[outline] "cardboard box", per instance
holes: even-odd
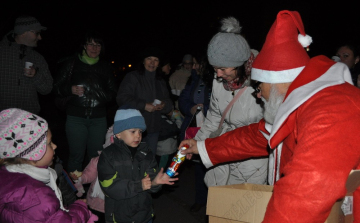
[[[250,184],[246,183],[247,184],[241,184],[221,186],[209,187],[207,206],[206,212],[209,217],[209,223],[261,223],[265,214],[267,205],[272,195],[273,187],[274,186]],[[353,216],[351,214],[344,216],[341,206],[344,200],[342,200],[335,203],[330,214],[325,223],[349,223],[353,221]],[[360,184],[360,170],[350,172],[350,174],[346,186],[347,186],[348,196],[351,196],[353,192]]]

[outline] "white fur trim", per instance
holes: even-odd
[[[208,155],[205,145],[205,141],[197,141],[197,146],[198,150],[201,160],[206,168],[209,168],[213,166],[213,165]]]
[[[323,74],[317,79],[302,86],[292,91],[280,107],[276,115],[273,126],[270,136],[270,140],[275,134],[279,129],[282,124],[287,118],[290,114],[305,102],[315,94],[325,88],[345,83],[345,82],[352,83],[350,72],[346,65],[342,63],[336,63],[332,66]]]
[[[292,69],[279,71],[261,70],[263,69],[252,68],[251,75],[251,79],[254,80],[267,83],[285,83],[292,82],[299,74],[304,68],[305,66],[301,67],[300,67]]]

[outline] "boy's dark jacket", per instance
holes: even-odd
[[[114,143],[104,149],[99,158],[98,165],[98,176],[101,187],[105,195],[105,213],[106,221],[115,222],[147,222],[153,217],[152,197],[150,193],[158,192],[161,188],[162,185],[152,186],[150,190],[143,191],[141,181],[148,173],[152,181],[158,173],[158,168],[157,163],[153,154],[149,148],[145,143],[141,143],[137,149],[134,157],[132,157],[131,151],[123,141],[115,138]]]

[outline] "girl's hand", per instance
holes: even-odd
[[[79,177],[75,174],[72,172],[69,173],[70,177],[73,181],[78,180]]]

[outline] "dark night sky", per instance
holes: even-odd
[[[39,41],[38,51],[44,55],[50,66],[63,57],[72,54],[78,45],[79,40],[87,28],[96,28],[102,32],[105,40],[107,57],[120,65],[133,62],[138,52],[149,45],[157,45],[169,53],[174,64],[180,62],[184,54],[189,53],[204,52],[210,39],[217,31],[220,19],[229,16],[235,16],[243,27],[242,32],[252,48],[260,50],[267,33],[275,19],[278,12],[285,9],[298,11],[302,17],[306,33],[314,38],[310,48],[310,56],[322,54],[330,56],[334,53],[337,44],[341,40],[350,38],[360,42],[360,20],[357,14],[359,10],[355,6],[355,1],[347,1],[346,5],[313,3],[316,1],[238,1],[162,1],[162,3],[154,3],[160,1],[109,1],[51,0],[47,1],[17,0],[8,1],[2,5],[0,16],[0,31],[1,37],[12,29],[16,17],[22,14],[28,14],[38,18],[42,25],[49,28],[42,33],[43,40]]]

